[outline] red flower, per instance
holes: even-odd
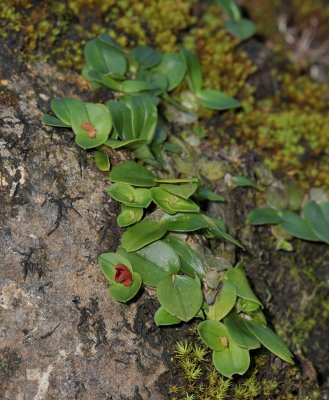
[[[85,130],[90,138],[96,138],[96,130],[94,126],[91,123],[87,122],[82,124],[81,123],[80,127]]]
[[[132,283],[132,275],[130,271],[125,265],[121,264],[117,264],[115,267],[116,272],[115,276],[115,280],[116,282],[120,282],[125,286],[130,286]]]

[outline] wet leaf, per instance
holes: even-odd
[[[142,282],[142,280],[139,274],[133,271],[132,276],[132,283],[130,286],[126,286],[121,283],[117,282],[115,282],[111,283],[109,290],[110,295],[116,300],[120,302],[126,303],[134,297],[135,297],[139,290],[141,286]]]
[[[167,230],[162,226],[157,223],[145,220],[138,223],[128,228],[124,233],[121,239],[121,243],[123,248],[129,252],[135,251],[153,242],[162,238],[166,234]]]
[[[127,184],[123,183],[115,183],[110,186],[111,187],[107,190],[111,197],[127,206],[134,207],[139,207],[146,208],[150,205],[151,201],[151,194],[148,189],[140,188],[135,188]]]
[[[197,94],[197,97],[201,102],[204,107],[215,110],[227,110],[236,108],[240,106],[240,102],[228,95],[219,91],[211,89],[200,90]]]
[[[208,320],[201,322],[198,326],[198,331],[201,338],[204,343],[211,349],[215,351],[223,351],[227,349],[229,344],[228,337],[228,332],[224,324],[217,321]]]
[[[279,357],[290,364],[294,364],[292,358],[292,354],[289,349],[281,339],[271,330],[267,327],[256,322],[252,321],[245,320],[244,322],[247,328],[266,348]]]
[[[181,270],[186,274],[194,278],[196,273],[202,279],[205,275],[205,271],[204,266],[201,260],[198,256],[196,252],[184,241],[173,236],[168,235],[165,239],[165,242],[169,244],[179,256],[181,261]]]
[[[97,150],[95,154],[95,163],[98,169],[102,171],[109,171],[110,169],[110,162],[108,154],[105,151],[101,150]]]
[[[161,305],[167,312],[186,322],[192,319],[197,314],[201,307],[202,303],[202,292],[198,283],[193,279],[187,276],[177,275],[173,275],[162,280],[157,287],[157,297]]]
[[[177,324],[181,322],[182,321],[178,318],[169,313],[162,307],[160,307],[156,312],[154,316],[154,320],[157,326],[164,326]]]
[[[123,163],[112,168],[111,173],[110,171],[109,177],[112,182],[117,182],[130,184],[134,186],[149,187],[155,186],[156,184],[154,181],[155,177],[148,169],[141,165],[137,163],[132,161],[127,162]]]

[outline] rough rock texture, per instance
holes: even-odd
[[[2,259],[0,277],[0,398],[23,400],[62,399],[110,400],[167,399],[165,386],[181,379],[169,357],[175,337],[183,336],[184,328],[157,329],[152,321],[156,305],[149,299],[155,294],[147,292],[129,306],[121,305],[108,298],[106,282],[97,266],[97,254],[116,249],[121,233],[116,224],[117,206],[106,194],[107,178],[94,167],[91,153],[80,150],[74,143],[72,132],[62,129],[43,128],[41,122],[42,113],[49,110],[49,101],[51,97],[78,96],[85,100],[89,96],[82,80],[75,74],[64,75],[46,65],[22,66],[9,49],[1,45],[0,86],[0,143],[1,221],[0,244]],[[328,375],[328,366],[325,360],[327,317],[321,320],[319,313],[328,293],[325,246],[296,242],[297,253],[279,254],[271,243],[270,228],[244,228],[246,213],[255,206],[255,191],[241,188],[226,193],[227,205],[213,205],[211,211],[223,217],[231,233],[242,241],[247,250],[244,254],[232,246],[213,243],[213,249],[235,261],[242,257],[246,259],[246,269],[254,289],[265,305],[267,316],[297,355],[297,368],[293,369],[272,355],[261,373],[264,378],[276,380],[280,387],[281,399],[313,399],[312,390],[317,388],[316,374],[308,357],[316,367],[324,384]],[[204,179],[211,170],[214,184],[231,166],[222,160],[220,151],[203,144],[190,161],[181,159],[188,169],[197,168]],[[253,155],[246,155],[241,164],[242,173],[253,178],[260,163]],[[294,340],[303,332],[306,336]],[[267,81],[260,76],[257,81]],[[257,93],[262,97],[260,86]],[[323,400],[327,395],[324,388]]]
[[[117,206],[106,193],[107,177],[95,168],[91,155],[79,150],[72,140],[72,132],[41,127],[42,111],[48,109],[49,99],[55,95],[59,96],[77,94],[79,83],[77,76],[63,76],[45,66],[30,70],[18,64],[7,48],[3,48],[0,103],[1,155],[1,226],[0,241],[2,265],[0,272],[0,398],[9,400],[74,399],[162,399],[157,390],[156,379],[166,368],[161,358],[162,348],[159,344],[162,332],[154,327],[151,314],[140,315],[136,330],[136,314],[143,300],[130,306],[121,305],[109,298],[106,284],[96,264],[99,253],[116,248],[120,234],[116,222]]]

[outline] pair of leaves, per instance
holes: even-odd
[[[230,337],[227,328],[223,323],[216,321],[211,321],[207,320],[200,323],[198,327],[199,334],[204,343],[213,350],[213,362],[217,370],[226,377],[230,377],[235,374],[243,375],[249,367],[250,361],[249,351],[247,349],[237,346]]]
[[[236,0],[216,0],[217,3],[226,15],[227,15],[228,19],[225,24],[226,29],[233,35],[241,40],[245,40],[249,38],[254,35],[256,31],[256,27],[254,23],[250,20],[242,17],[241,11],[238,5]]]
[[[305,204],[303,212],[304,214],[304,218],[302,218],[296,213],[289,211],[280,211],[270,208],[259,208],[250,212],[247,218],[247,223],[255,225],[270,224],[277,224],[290,235],[302,239],[312,241],[322,241],[329,244],[329,203],[318,204],[314,201],[311,201]]]
[[[106,142],[111,131],[112,127],[112,119],[109,110],[103,104],[84,103],[75,99],[67,98],[62,99],[53,99],[51,102],[51,108],[57,118],[45,115],[43,119],[44,123],[49,125],[56,126],[72,127],[75,134],[77,144],[84,149],[87,149],[97,147]]]
[[[152,200],[150,190],[142,188],[135,188],[132,186],[125,183],[115,183],[107,190],[111,197],[127,206],[134,207],[143,208],[147,208],[150,204]]]
[[[137,294],[140,289],[142,282],[141,276],[136,272],[134,271],[132,266],[128,259],[119,254],[115,253],[102,253],[99,258],[99,266],[107,280],[110,282],[109,292],[112,297],[117,301],[125,303],[132,299]],[[122,264],[129,269],[132,275],[132,283],[130,286],[126,286],[119,282],[115,282],[115,272],[116,274],[115,266],[118,264]]]
[[[157,114],[157,108],[150,96],[142,95],[135,95],[133,96],[125,96],[118,101],[108,101],[106,106],[110,109],[112,116],[114,129],[120,138],[122,140],[127,142],[130,146],[134,144],[136,148],[145,143],[149,144],[152,142],[157,126],[158,115]]]
[[[187,68],[188,80],[191,89],[194,94],[204,107],[215,110],[226,110],[235,108],[239,107],[240,103],[232,97],[224,93],[211,89],[202,89],[203,85],[203,76],[201,64],[196,55],[192,53],[186,49],[182,49],[181,53],[185,60]]]
[[[181,197],[171,193],[161,187],[156,187],[151,189],[152,200],[164,211],[169,214],[177,214],[178,212],[187,213],[194,213],[199,212],[200,208],[198,205],[189,199],[185,199]]]

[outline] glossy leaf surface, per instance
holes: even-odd
[[[139,274],[133,271],[132,276],[132,284],[129,286],[124,286],[122,283],[116,282],[111,283],[109,290],[110,295],[117,301],[125,303],[132,299],[138,292],[142,284],[142,280]]]
[[[110,181],[115,182],[126,183],[134,186],[149,187],[155,186],[157,184],[154,182],[155,176],[148,169],[141,165],[133,161],[129,161],[113,167],[109,175]]]
[[[240,106],[240,102],[232,97],[224,93],[211,89],[200,90],[197,94],[197,97],[200,101],[204,107],[215,110],[227,110],[236,108]]]
[[[169,313],[162,307],[160,307],[156,312],[154,316],[154,320],[157,326],[164,326],[177,324],[181,322],[182,321],[178,318]]]
[[[197,314],[201,307],[203,298],[201,289],[198,282],[188,276],[174,275],[162,280],[157,287],[157,297],[161,305],[167,312],[186,322],[192,319]]]
[[[163,227],[157,223],[145,220],[138,223],[128,228],[124,233],[121,239],[122,246],[126,251],[130,252],[138,250],[143,247],[153,242],[162,238],[166,234],[167,230]]]

